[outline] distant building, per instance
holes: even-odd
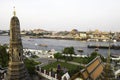
[[[87,36],[86,32],[79,32],[80,36],[80,39],[86,39],[87,37]]]
[[[33,33],[37,34],[41,33],[45,33],[46,31],[42,29],[34,29],[33,31],[32,29]]]
[[[9,30],[0,30],[0,35],[9,35]]]
[[[26,35],[27,33],[28,32],[24,30],[19,33],[22,35]]]
[[[73,35],[78,34],[78,30],[76,29],[72,29],[72,31],[70,33]]]

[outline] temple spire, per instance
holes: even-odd
[[[10,41],[9,45],[10,43],[9,50],[9,56],[10,54],[9,59],[10,59],[8,65],[10,66],[8,66],[6,78],[8,78],[5,80],[31,80],[29,77],[29,75],[26,69],[25,65],[23,61],[23,47],[21,38],[20,29],[20,23],[18,17],[16,17],[15,6],[14,8],[13,15],[15,16],[12,16],[10,23]]]
[[[14,8],[13,15],[16,16],[15,6],[12,8]]]

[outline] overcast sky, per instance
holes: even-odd
[[[39,28],[47,30],[58,31],[62,30],[62,31],[66,30],[77,29],[81,31],[85,31],[98,29],[104,31],[120,31],[120,0],[0,0],[0,29],[9,29],[10,20],[13,15],[13,6],[17,7],[16,8],[17,17],[19,18],[22,30],[25,29],[29,30],[30,29],[35,29]]]

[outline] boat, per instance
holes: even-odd
[[[99,48],[95,48],[95,51],[99,51]]]
[[[83,49],[79,49],[76,51],[80,52],[84,52]]]
[[[95,48],[104,49],[108,49],[109,47],[109,45],[103,45],[105,44],[99,45],[94,44],[90,44],[86,47],[91,48]],[[118,44],[112,44],[111,43],[110,48],[113,49],[119,50],[120,49],[120,45]]]
[[[29,41],[33,41],[35,40],[29,39],[27,40]]]
[[[47,47],[47,45],[45,44],[38,44],[40,45],[38,46]]]

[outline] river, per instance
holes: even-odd
[[[65,48],[63,47],[68,47],[73,46],[75,50],[76,54],[84,54],[88,55],[94,51],[94,49],[87,48],[87,45],[90,44],[109,44],[106,42],[87,42],[83,41],[69,40],[65,40],[51,39],[44,39],[40,38],[38,39],[30,38],[22,37],[23,46],[24,48],[35,49],[40,50],[38,49],[43,50],[49,50],[54,49],[58,51],[61,51]],[[9,44],[9,36],[0,36],[0,44]],[[99,53],[103,55],[103,56],[107,56],[108,50],[109,49],[99,49],[98,52]],[[120,50],[117,50],[111,49],[111,54],[120,54]],[[83,49],[84,52],[77,52],[78,49]],[[48,46],[47,47],[39,46],[39,44],[43,44]],[[120,42],[116,42],[115,44],[119,44],[120,46]]]

